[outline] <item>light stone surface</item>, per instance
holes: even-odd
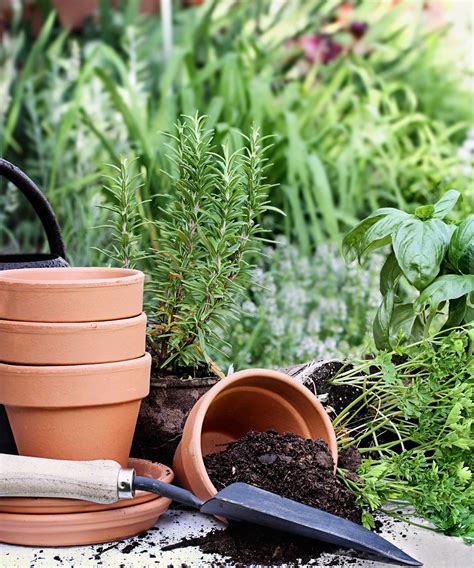
[[[170,551],[160,551],[160,547],[179,542],[184,538],[203,534],[212,528],[222,526],[216,521],[200,514],[187,511],[171,510],[159,520],[157,526],[150,530],[145,537],[128,539],[115,543],[81,547],[55,548],[32,548],[0,544],[0,567],[5,568],[104,567],[125,568],[144,568],[152,566],[180,568],[183,564],[192,567],[228,565],[224,558],[203,554],[195,547],[182,548]],[[425,568],[472,568],[474,564],[474,547],[465,545],[461,539],[443,536],[426,529],[419,528],[384,518],[382,536],[399,546],[407,553],[424,563]],[[393,568],[393,564],[368,560],[355,560],[357,553],[341,551],[341,555],[324,554],[314,562],[314,566],[347,566],[355,568]]]

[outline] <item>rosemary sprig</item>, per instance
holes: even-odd
[[[146,222],[141,214],[142,207],[145,202],[140,200],[138,196],[141,185],[139,181],[139,175],[132,175],[128,172],[131,168],[129,162],[123,158],[118,165],[109,164],[115,172],[115,176],[106,176],[109,182],[104,188],[109,198],[109,204],[98,206],[110,212],[111,216],[110,222],[97,228],[104,228],[110,230],[110,244],[107,250],[97,248],[97,250],[116,264],[124,268],[135,268],[138,262],[146,257],[146,253],[140,249],[140,230]]]

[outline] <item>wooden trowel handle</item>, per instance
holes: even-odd
[[[104,504],[116,502],[119,498],[132,495],[119,494],[119,486],[123,475],[133,478],[133,470],[122,469],[119,463],[111,460],[75,461],[58,460],[0,454],[0,497],[46,497],[78,499]]]

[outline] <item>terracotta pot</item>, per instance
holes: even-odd
[[[32,365],[70,365],[104,363],[135,359],[144,355],[146,338],[146,315],[142,313],[137,317],[105,322],[83,323],[53,323],[0,321],[0,361],[13,364]]]
[[[114,503],[102,504],[86,501],[73,499],[45,498],[7,497],[0,498],[0,513],[37,514],[53,514],[76,513],[90,512],[128,507],[133,506],[159,498],[157,494],[137,490],[133,499],[122,499]],[[169,468],[163,465],[140,459],[130,458],[127,467],[135,469],[137,475],[151,477],[167,483],[171,483],[174,477],[173,471]]]
[[[85,19],[90,16],[96,17],[97,15],[99,4],[99,0],[82,0],[78,1],[64,0],[53,0],[53,4],[58,14],[61,24],[65,27],[71,29],[77,29],[81,27]]]
[[[91,17],[97,21],[99,14],[99,0],[82,0],[78,1],[68,0],[53,0],[53,3],[58,13],[61,24],[68,29],[80,29],[87,17]],[[152,13],[159,12],[160,8],[160,0],[140,0],[140,12],[145,13]],[[111,4],[114,8],[118,8],[120,4],[120,0],[112,0]]]
[[[306,438],[317,439],[321,438],[327,443],[336,465],[337,461],[337,446],[335,434],[330,419],[317,399],[306,387],[281,372],[262,369],[249,369],[235,374],[219,382],[202,397],[193,408],[184,427],[183,436],[176,453],[173,466],[179,483],[203,499],[208,499],[217,493],[206,471],[202,456],[224,450],[225,445],[242,437],[250,431],[263,431],[273,429],[281,433],[292,432]]]
[[[140,271],[128,269],[89,267],[91,268],[60,268],[8,270],[0,272],[0,319],[18,321],[53,323],[84,322],[95,322],[136,317],[142,312],[143,300],[144,274]]]
[[[138,457],[171,465],[175,451],[181,438],[185,422],[193,406],[218,380],[217,378],[185,379],[173,376],[162,378],[152,377],[149,394],[142,402],[132,447],[132,454]]]
[[[168,508],[171,500],[151,494],[153,498],[137,501],[143,497],[139,494],[134,500],[122,500],[113,508],[84,512],[50,513],[37,514],[25,513],[17,514],[0,512],[0,542],[30,546],[68,546],[92,544],[120,540],[143,532],[151,528]],[[173,472],[159,464],[152,464],[152,468],[134,464],[139,475],[150,475],[166,483],[170,483],[173,479]],[[58,499],[53,501],[62,501]]]
[[[65,366],[24,366],[0,364],[0,402],[5,405],[17,447],[20,455],[77,460],[112,459],[126,467],[141,400],[149,391],[151,356],[147,354],[140,358],[121,362],[87,365]]]

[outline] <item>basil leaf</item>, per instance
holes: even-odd
[[[474,274],[474,215],[469,215],[455,230],[451,239],[448,251],[448,259],[455,268],[464,274]]]
[[[441,264],[448,246],[451,232],[449,226],[439,219],[431,219],[424,221],[413,217],[402,222],[398,227],[392,241],[394,252],[400,267],[405,277],[420,291],[432,282],[439,272]]]
[[[455,299],[470,293],[474,291],[474,275],[444,275],[435,280],[431,285],[424,289],[415,303],[415,312],[420,313],[427,304],[435,308],[443,301]]]
[[[390,345],[395,346],[401,342],[406,340],[415,341],[422,337],[422,324],[414,310],[413,303],[395,304],[392,314],[389,331]]]
[[[373,333],[376,347],[380,350],[391,350],[390,338],[389,336],[390,322],[394,306],[394,294],[393,290],[389,290],[387,294],[383,299],[377,311],[373,324]]]
[[[450,212],[454,207],[460,196],[459,192],[451,188],[434,206],[434,210],[433,217],[441,219],[445,218]]]
[[[450,300],[449,304],[449,308],[448,317],[445,323],[441,329],[443,331],[456,327],[462,324],[466,314],[467,302],[467,295],[464,295],[457,298]]]
[[[366,231],[359,245],[360,256],[364,255],[368,252],[386,245],[390,243],[394,232],[401,222],[411,217],[410,215],[402,211],[396,211],[380,219]]]
[[[361,256],[361,250],[364,245],[363,241],[366,233],[371,227],[381,219],[388,215],[397,214],[401,212],[394,208],[382,208],[377,210],[368,217],[362,221],[346,234],[342,243],[342,253],[347,261],[351,261]]]
[[[389,289],[394,288],[399,279],[401,275],[401,270],[395,255],[393,251],[392,251],[385,261],[380,274],[380,283],[379,285],[381,294],[384,296],[386,295]]]
[[[435,209],[433,205],[424,205],[426,206],[421,206],[416,208],[414,213],[416,217],[417,217],[422,220],[426,220],[434,216]]]
[[[472,302],[473,298],[471,298],[471,304],[467,304],[464,319],[465,322],[468,323],[474,322],[474,308]]]

